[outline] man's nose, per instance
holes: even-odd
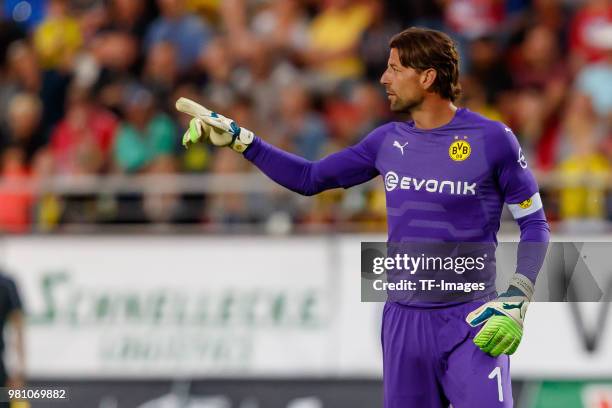
[[[387,78],[386,71],[381,75],[380,82],[383,86],[384,85],[388,84],[389,82]]]

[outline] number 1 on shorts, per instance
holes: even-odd
[[[501,368],[499,367],[495,367],[488,376],[489,379],[493,379],[493,378],[497,377],[498,394],[498,398],[499,402],[503,402],[503,392],[502,385],[501,372]]]

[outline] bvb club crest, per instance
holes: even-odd
[[[531,207],[532,203],[532,199],[531,198],[524,201],[519,204],[519,207],[523,209],[527,209],[527,208]]]
[[[470,156],[471,152],[471,146],[467,140],[467,136],[460,137],[455,135],[455,141],[450,145],[449,150],[449,154],[450,158],[454,161],[464,161]]]

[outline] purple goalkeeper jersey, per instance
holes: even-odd
[[[386,192],[389,242],[420,241],[424,240],[443,241],[495,242],[504,202],[508,203],[515,216],[521,217],[537,211],[542,208],[536,182],[528,168],[516,138],[509,128],[500,123],[489,120],[466,109],[458,109],[451,122],[439,128],[426,130],[416,128],[413,122],[393,122],[377,129],[358,145],[352,148],[363,173],[383,175]],[[338,180],[344,186],[350,185],[354,179]]]
[[[383,177],[386,196],[388,231],[388,243],[431,242],[482,242],[495,244],[502,210],[505,202],[521,227],[521,241],[548,241],[548,227],[544,215],[536,181],[528,167],[518,142],[511,130],[502,123],[490,120],[465,108],[459,108],[450,122],[436,129],[418,129],[413,122],[392,122],[375,129],[359,143],[314,162],[308,161],[270,145],[257,137],[244,156],[276,182],[300,194],[311,195],[330,188],[347,188],[367,181],[379,175]],[[524,251],[522,272],[534,281],[542,260]]]

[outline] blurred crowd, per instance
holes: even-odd
[[[9,187],[28,182],[41,182],[55,176],[213,174],[255,172],[251,165],[229,149],[211,149],[203,143],[185,151],[179,143],[189,118],[174,112],[174,102],[179,95],[193,98],[230,117],[272,143],[312,160],[354,143],[378,125],[392,118],[378,80],[387,63],[389,38],[404,27],[423,26],[444,30],[454,38],[460,50],[463,94],[459,104],[512,126],[541,182],[548,217],[564,228],[603,229],[612,216],[609,184],[612,153],[612,0],[405,0],[3,0],[0,30],[0,169],[3,183],[0,189],[0,229],[9,232],[52,231],[69,224],[148,223],[179,223],[213,225],[223,229],[247,223],[278,228],[320,226],[355,226],[360,230],[384,230],[384,188],[369,188],[330,192],[303,201],[281,190],[266,194],[165,192],[161,194],[105,191],[65,195],[34,190],[16,192]]]

